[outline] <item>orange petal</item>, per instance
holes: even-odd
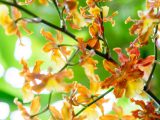
[[[146,110],[146,106],[144,101],[142,100],[137,100],[131,99],[131,102],[136,102],[134,103],[142,107],[143,110]]]
[[[129,55],[133,54],[137,56],[138,58],[140,56],[140,52],[138,48],[139,47],[133,47],[135,46],[131,47],[126,50],[127,52],[128,54],[129,52]]]
[[[52,36],[51,32],[48,32],[46,31],[42,28],[40,32],[45,38],[53,42],[55,42],[55,40]]]
[[[27,120],[31,119],[30,118],[30,115],[29,114],[22,104],[22,103],[18,101],[18,98],[16,98],[15,97],[14,102],[18,107],[18,108],[21,112],[22,116]]]
[[[78,46],[80,50],[81,50],[84,55],[86,51],[86,49],[87,43],[84,42],[83,38],[76,38],[78,42]]]
[[[41,105],[40,104],[40,96],[36,96],[32,101],[30,106],[30,110],[32,115],[38,113],[40,109]]]
[[[125,89],[126,88],[122,88],[119,86],[115,86],[114,91],[114,95],[117,97],[115,98],[119,98],[123,96]]]
[[[8,35],[12,35],[17,33],[18,29],[17,25],[13,22],[15,21],[11,21],[10,23],[5,26],[5,33]]]
[[[74,75],[72,69],[69,69],[65,70],[55,74],[55,78],[57,79],[61,79],[65,78],[72,79]]]
[[[97,37],[98,33],[98,28],[97,24],[92,24],[94,25],[89,26],[89,32],[92,38]]]
[[[48,0],[39,0],[39,3],[44,5],[48,5]]]
[[[152,65],[155,59],[155,57],[151,55],[152,56],[149,56],[144,59],[140,59],[137,64],[138,64],[144,67],[147,66],[151,65],[151,63]]]
[[[129,115],[126,115],[122,117],[122,120],[135,120],[137,119],[133,116]]]
[[[71,1],[66,1],[65,4],[65,8],[67,12],[70,12],[76,10],[77,6],[77,1],[75,0],[69,0]]]
[[[12,13],[14,20],[16,20],[22,17],[22,15],[20,11],[15,7],[12,7]]]
[[[137,38],[141,45],[142,46],[148,44],[149,38],[153,31],[153,26],[150,27],[146,29],[148,29],[147,32],[141,35]]]
[[[61,110],[62,116],[63,116],[63,120],[72,120],[73,116],[72,113],[72,109],[71,105],[67,102],[64,102],[64,104]]]
[[[62,46],[61,48],[60,46],[60,51],[64,54],[62,55],[66,55],[64,56],[70,55],[71,51],[72,50],[67,50],[67,47],[66,46]]]
[[[119,67],[119,66],[115,61],[111,60],[103,60],[103,65],[106,70],[112,74],[115,74],[115,69]]]
[[[101,82],[101,88],[104,89],[116,84],[117,80],[117,77],[116,76],[112,76],[105,79],[105,80]]]
[[[116,115],[105,115],[103,116],[102,116],[98,119],[101,120],[119,120],[118,116]]]
[[[49,109],[56,120],[62,120],[62,116],[60,112],[53,106],[50,106]]]
[[[136,69],[132,70],[126,74],[129,74],[127,75],[127,79],[131,81],[134,80],[139,79],[137,78],[142,78],[144,74],[144,72],[139,69]]]
[[[112,107],[112,110],[117,114],[115,115],[122,116],[123,116],[123,111],[122,107],[117,106],[115,103],[114,103]]]
[[[87,42],[88,45],[93,48],[97,50],[100,50],[100,43],[98,39],[96,38],[91,38],[93,39],[89,39]]]
[[[56,46],[53,42],[49,42],[45,44],[43,48],[44,53],[45,52],[49,52],[53,49],[57,47]]]
[[[60,43],[64,42],[63,41],[63,36],[60,31],[57,31],[57,36],[56,34],[57,39],[59,42]]]
[[[29,70],[27,62],[23,59],[21,61],[22,66],[23,64],[23,69],[21,73],[19,74],[23,75],[23,74],[28,72]]]
[[[40,67],[43,62],[44,61],[38,60],[38,62],[37,60],[33,70],[34,73],[40,73]]]
[[[156,8],[160,7],[160,1],[158,0],[147,0],[146,6],[148,9],[152,8]]]
[[[90,102],[91,101],[91,97],[87,96],[89,95],[83,94],[79,94],[81,95],[77,96],[76,101],[78,104],[86,104]]]
[[[118,54],[119,61],[123,64],[129,60],[125,54],[123,54],[121,48],[116,48],[112,49]]]

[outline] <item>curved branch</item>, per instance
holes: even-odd
[[[151,72],[149,76],[146,84],[144,88],[144,90],[151,98],[152,99],[156,102],[156,104],[160,105],[160,101],[150,90],[150,85],[152,78],[153,75],[157,64],[157,62],[154,62]],[[156,25],[155,32],[154,31],[154,36],[156,36],[155,39],[154,47],[155,61],[157,61],[158,53],[157,46],[156,45],[157,39],[158,39],[156,35],[157,35],[158,29],[158,25]]]
[[[42,23],[50,27],[60,31],[64,33],[70,37],[74,40],[77,41],[77,40],[76,36],[68,31],[64,30],[64,29],[57,26],[51,23],[44,19],[42,19],[38,16],[25,8],[17,4],[11,3],[13,2],[9,2],[2,0],[0,0],[0,4],[1,3],[8,5],[13,6],[17,8],[31,16],[37,18],[41,19],[41,23]],[[112,59],[112,60],[114,59],[110,56],[107,55],[109,54],[104,54],[99,51],[95,50],[94,50],[97,55],[105,59]],[[88,46],[87,47],[88,50],[94,49],[92,47]]]

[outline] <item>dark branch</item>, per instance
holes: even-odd
[[[57,26],[49,22],[44,19],[42,19],[38,16],[25,8],[17,4],[16,4],[2,0],[0,0],[0,4],[1,3],[8,5],[13,6],[21,10],[31,16],[38,19],[41,19],[41,23],[46,24],[44,25],[50,26],[50,27],[60,31],[64,33],[70,37],[74,40],[77,41],[77,40],[76,36],[68,31],[64,30],[64,29]],[[113,60],[110,55],[109,57],[108,54],[104,54],[99,51],[95,50],[94,50],[97,55],[105,59],[112,59]],[[88,50],[94,49],[92,47],[88,46],[87,47]]]

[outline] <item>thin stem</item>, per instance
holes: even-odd
[[[48,103],[46,107],[40,112],[36,114],[29,116],[32,118],[41,114],[46,113],[44,112],[48,111],[51,101],[52,97],[52,90],[49,95]]]
[[[103,9],[101,8],[100,12],[100,16],[102,20],[101,25],[103,27],[103,31],[102,38],[100,37],[103,42],[103,50],[104,54],[108,55],[109,57],[109,46],[107,41],[105,37],[105,32],[103,18],[104,18],[103,13]],[[100,6],[100,3],[95,4],[98,6]]]
[[[60,18],[61,20],[62,18],[61,13],[57,5],[56,0],[52,0],[55,6],[57,11]]]
[[[109,90],[102,94],[90,103],[83,108],[77,113],[74,115],[77,116],[80,114],[86,109],[90,106],[95,103],[106,95],[112,91],[113,91],[114,88],[110,88]]]
[[[57,26],[43,19],[42,20],[41,18],[30,11],[21,6],[20,5],[9,2],[2,0],[0,0],[0,4],[1,3],[8,5],[13,6],[21,10],[31,16],[37,18],[41,19],[41,24],[42,23],[48,26],[50,26],[50,27],[60,31],[64,33],[70,37],[74,40],[77,41],[76,36],[68,31],[64,30],[64,29]],[[102,53],[96,50],[94,50],[97,55],[105,59],[108,59],[113,60],[113,58],[112,57]],[[87,47],[88,50],[94,49],[92,47],[88,46]]]
[[[109,46],[105,37],[105,29],[103,32],[103,37],[102,35],[104,44],[105,50],[105,52],[104,53],[109,55]],[[101,12],[100,12],[102,21],[102,25],[104,28],[103,15],[103,11],[101,7]],[[106,48],[107,46],[107,50],[106,52]]]
[[[70,66],[70,63],[79,51],[79,49],[77,49],[71,56],[67,62],[58,72],[60,72],[64,70],[69,64]]]
[[[27,22],[30,23],[40,23],[41,21],[41,19],[37,18],[20,18],[16,20],[15,19],[15,23],[17,23],[22,20]]]
[[[49,95],[48,104],[48,108],[51,102],[52,96],[53,91],[51,91]]]
[[[59,44],[58,47],[66,46],[69,47],[77,47],[77,45],[65,44]]]
[[[40,115],[44,113],[48,110],[48,107],[47,107],[40,112],[36,114],[30,116],[30,118],[32,118],[36,116]]]
[[[63,18],[63,9],[61,13],[60,11],[57,4],[56,0],[52,0],[55,6],[59,16],[60,20],[61,20],[60,23],[61,29],[62,27],[65,31],[66,29],[66,27],[65,22]]]
[[[144,89],[146,91],[149,89],[152,78],[154,72],[157,64],[158,63],[154,62],[151,72],[147,81],[146,85]],[[154,47],[155,61],[157,60],[158,53],[156,44],[157,40],[157,36],[155,39]],[[158,25],[156,25],[156,29],[154,35],[156,35],[158,31]]]

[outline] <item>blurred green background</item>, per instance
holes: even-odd
[[[6,36],[4,31],[0,25],[0,70],[1,74],[0,81],[0,102],[5,102],[9,104],[10,110],[10,116],[12,112],[18,108],[14,105],[13,100],[16,96],[21,100],[22,98],[21,89],[19,88],[23,82],[23,78],[17,77],[17,73],[22,70],[22,66],[18,60],[16,60],[15,54],[28,54],[28,63],[30,67],[34,67],[33,66],[36,60],[43,60],[46,62],[42,65],[42,69],[45,70],[50,66],[52,66],[54,70],[56,67],[51,61],[47,54],[42,51],[43,45],[47,42],[44,38],[40,33],[40,30],[42,27],[52,32],[55,37],[55,30],[48,27],[43,24],[28,24],[28,28],[34,33],[29,35],[22,31],[23,36],[29,38],[32,43],[27,43],[28,47],[24,49],[30,49],[30,53],[26,53],[21,49],[16,48],[17,36]],[[126,25],[124,22],[127,17],[130,16],[133,18],[138,19],[137,12],[139,10],[145,10],[145,0],[113,0],[112,2],[108,2],[106,5],[110,7],[109,15],[116,10],[120,13],[114,18],[117,24],[113,28],[110,23],[105,23],[105,35],[107,39],[114,59],[118,59],[116,55],[112,50],[115,47],[121,47],[125,53],[125,48],[129,46],[129,43],[134,40],[135,36],[130,36],[128,30],[132,24],[130,23]],[[59,25],[60,20],[53,4],[51,4],[48,6],[43,6],[36,2],[31,5],[25,7],[30,10],[36,14],[56,25]],[[73,80],[79,81],[81,83],[87,86],[89,85],[87,78],[84,73],[84,70],[78,66],[74,66],[74,73],[75,77]],[[159,88],[160,82],[160,76],[159,74],[160,68],[158,64],[153,78],[153,86],[152,90],[156,96],[160,96],[160,86]],[[96,56],[95,58],[99,61],[98,68],[96,72],[102,80],[110,74],[106,72],[102,66],[102,58]],[[145,57],[151,54],[154,54],[153,45],[150,39],[149,44],[141,49],[141,57]],[[69,28],[67,29],[77,36],[82,36],[86,39],[89,38],[88,30],[84,28],[80,33],[80,31],[72,30]],[[48,97],[48,94],[43,94],[41,99],[42,107],[46,105]],[[53,102],[62,99],[62,95],[58,93],[55,93],[52,100]],[[64,36],[65,42],[73,43],[73,40],[66,36]],[[85,6],[85,0],[79,0],[82,1],[78,4],[81,6]],[[123,98],[120,100],[120,104],[125,104],[124,99],[127,101],[127,99]],[[26,17],[30,18],[30,16],[23,14]],[[43,119],[47,117],[42,115]],[[10,117],[7,118],[10,119]]]

